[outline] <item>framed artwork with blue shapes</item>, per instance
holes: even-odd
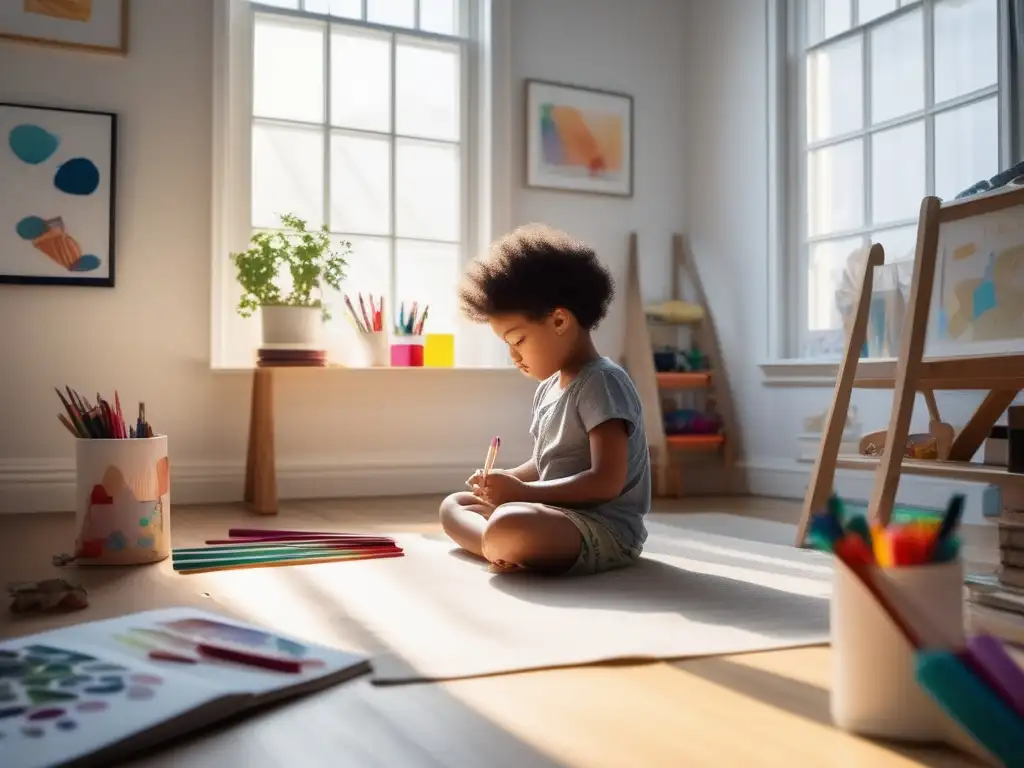
[[[0,197],[0,283],[113,287],[115,283],[115,259],[117,116],[113,113],[0,103],[0,177],[3,181],[3,193]]]

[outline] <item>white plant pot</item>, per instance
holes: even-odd
[[[323,325],[321,312],[319,308],[285,306],[267,306],[261,308],[262,341],[264,346],[291,346],[317,349],[321,347]]]

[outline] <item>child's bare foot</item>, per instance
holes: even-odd
[[[492,573],[507,573],[525,570],[522,566],[512,563],[507,563],[501,560],[489,563],[489,571]]]

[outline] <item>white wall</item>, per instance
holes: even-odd
[[[686,205],[695,254],[714,308],[744,431],[745,464],[752,493],[802,497],[811,466],[796,463],[795,435],[803,431],[803,419],[827,409],[832,397],[832,387],[766,387],[759,365],[769,358],[768,332],[769,182],[767,41],[769,0],[690,1],[686,25],[688,120],[685,132],[688,164]],[[905,476],[900,487],[899,500],[930,506],[943,506],[951,491],[968,490],[970,518],[980,518],[982,486]],[[888,426],[892,392],[857,390],[852,398],[865,432]],[[935,395],[944,420],[958,426],[966,422],[980,399],[976,394],[939,392]],[[873,477],[870,473],[839,473],[837,490],[853,497],[868,498]],[[928,418],[923,402],[917,402],[912,430],[928,431]]]
[[[55,418],[59,405],[52,386],[68,384],[87,394],[118,388],[124,401],[145,400],[152,423],[171,437],[173,496],[177,502],[240,499],[251,379],[248,375],[209,372],[211,153],[211,4],[209,0],[132,0],[130,56],[120,59],[0,42],[0,100],[115,111],[120,115],[117,284],[115,290],[0,286],[0,414],[0,512],[72,508],[73,445]],[[657,296],[667,269],[669,236],[684,226],[684,5],[660,0],[514,0],[512,73],[516,100],[514,142],[520,144],[522,77],[537,77],[633,93],[636,100],[636,196],[626,201],[523,189],[517,176],[512,198],[514,222],[542,220],[589,240],[621,276],[628,231],[641,233],[646,287]],[[281,494],[294,497],[442,491],[456,486],[481,459],[492,434],[502,434],[504,455],[511,463],[528,455],[527,421],[532,385],[513,371],[289,371],[278,377],[277,444]],[[619,305],[598,335],[608,354],[617,355],[622,343]]]

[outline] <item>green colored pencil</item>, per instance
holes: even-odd
[[[174,560],[181,560],[197,558],[244,556],[306,554],[316,552],[324,552],[345,553],[370,549],[391,549],[394,547],[339,547],[319,546],[315,547],[305,546],[301,547],[283,546],[281,547],[247,547],[204,548],[175,550],[171,553]]]
[[[312,557],[300,556],[296,557],[260,558],[253,559],[235,558],[219,560],[195,561],[174,565],[174,569],[181,575],[188,575],[228,570],[327,563],[354,560],[388,558],[405,556],[401,549],[392,552],[380,553],[357,552],[348,554],[333,553]]]
[[[324,551],[255,555],[239,555],[204,557],[187,557],[183,558],[173,557],[173,565],[175,570],[203,567],[261,562],[314,559],[355,555],[369,555],[371,552],[345,552],[337,550]]]

